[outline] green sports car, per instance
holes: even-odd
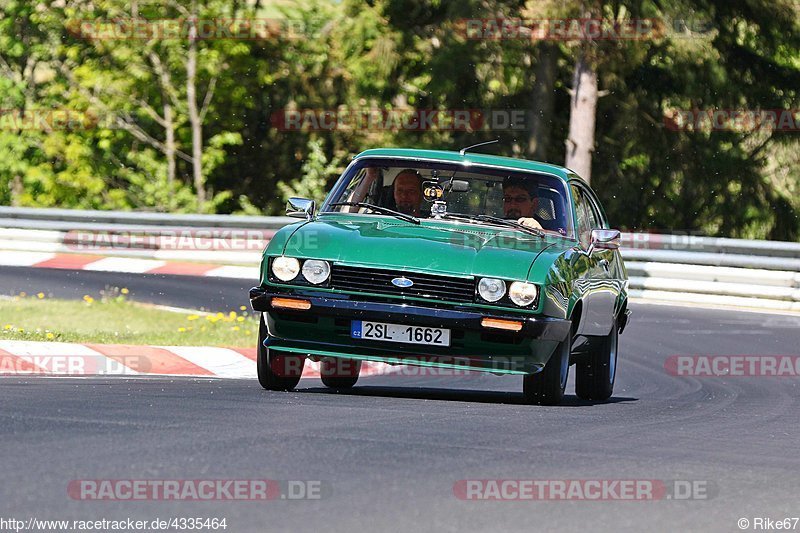
[[[619,252],[620,232],[610,228],[595,194],[583,180],[566,168],[531,161],[473,153],[408,149],[373,149],[357,155],[319,208],[312,200],[291,198],[286,214],[302,219],[277,231],[264,252],[259,286],[250,290],[251,307],[262,314],[258,345],[258,378],[264,389],[291,390],[298,384],[306,359],[319,361],[322,380],[329,388],[346,389],[357,383],[362,361],[523,375],[523,397],[530,403],[557,405],[564,396],[570,365],[575,365],[576,395],[585,400],[607,400],[612,394],[617,369],[618,337],[628,322],[626,270]]]

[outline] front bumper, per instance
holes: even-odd
[[[465,368],[503,373],[533,373],[541,370],[558,344],[570,334],[571,322],[564,319],[511,313],[503,310],[491,311],[454,306],[428,307],[415,303],[370,301],[346,294],[334,294],[301,288],[288,290],[264,287],[255,287],[249,291],[252,309],[265,313],[268,335],[264,345],[274,350],[322,356],[339,357],[403,364]],[[450,347],[437,347],[355,339],[350,338],[350,324],[352,320],[365,320],[451,329],[452,341]],[[290,310],[272,307],[274,297],[291,297],[309,301],[312,307],[307,310]],[[484,327],[480,322],[485,318],[512,320],[522,322],[521,332],[511,332]]]

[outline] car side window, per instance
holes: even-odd
[[[596,207],[593,201],[589,197],[585,195],[584,200],[586,207],[587,214],[589,221],[589,225],[591,229],[602,229],[604,226],[602,220]]]
[[[587,194],[583,194],[587,204],[587,210],[590,216],[590,226],[594,229],[603,229],[607,227],[596,199],[593,195]]]
[[[589,248],[591,237],[592,221],[584,193],[578,186],[572,185],[572,190],[575,201],[575,205],[577,221],[577,231],[579,240],[584,250]]]
[[[599,209],[591,196],[579,186],[572,185],[573,193],[575,197],[576,207],[576,212],[578,220],[578,235],[582,246],[587,250],[591,243],[591,233],[593,229],[602,229],[606,227]]]

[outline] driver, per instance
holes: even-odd
[[[412,169],[406,169],[398,173],[393,183],[393,194],[397,211],[419,218],[422,199],[422,179],[418,172]]]
[[[538,199],[534,192],[536,183],[530,180],[524,180],[510,176],[503,181],[503,202],[504,218],[509,219],[515,219],[520,224],[538,229],[542,229],[541,224],[533,217],[538,206]]]

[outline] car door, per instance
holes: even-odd
[[[607,335],[611,330],[619,291],[611,273],[615,263],[614,252],[609,250],[597,250],[591,248],[591,234],[593,229],[608,229],[596,199],[591,191],[581,182],[574,180],[571,184],[575,201],[578,237],[580,244],[579,257],[588,266],[583,273],[576,281],[575,289],[582,302],[583,311],[577,335],[596,336]]]
[[[624,290],[627,279],[627,275],[619,250],[598,250],[594,253],[598,254],[600,265],[606,269],[609,279],[614,282],[615,287],[620,291]],[[587,193],[586,198],[592,211],[593,220],[596,225],[595,228],[611,229],[599,202],[592,189],[586,188]]]

